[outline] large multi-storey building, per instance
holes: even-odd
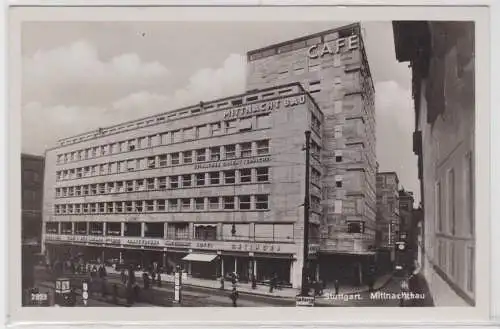
[[[401,189],[398,193],[399,206],[400,226],[400,235],[404,234],[407,236],[412,226],[412,214],[414,209],[413,204],[414,206],[414,197],[413,192],[404,190],[406,189]]]
[[[47,151],[44,199],[44,247],[49,259],[58,259],[81,253],[89,259],[103,261],[114,259],[124,262],[141,261],[145,267],[155,262],[170,270],[180,263],[191,276],[214,278],[226,273],[237,272],[243,281],[254,274],[259,281],[275,276],[295,287],[300,287],[303,261],[303,240],[305,177],[305,131],[311,131],[311,185],[310,254],[318,251],[321,211],[322,170],[319,155],[322,143],[323,115],[313,99],[297,82],[255,91],[129,122],[61,140],[58,146]]]
[[[251,90],[291,82],[300,82],[315,99],[324,116],[321,159],[323,167],[323,200],[322,233],[320,257],[320,271],[323,279],[328,280],[341,275],[348,279],[360,282],[374,254],[376,223],[376,197],[375,176],[376,172],[374,86],[372,81],[362,36],[360,24],[353,24],[347,26],[299,38],[248,52],[247,88]]]
[[[412,82],[416,121],[414,137],[414,151],[418,156],[418,163],[424,219],[424,244],[422,260],[423,272],[428,283],[434,302],[438,306],[475,305],[475,231],[474,174],[474,132],[475,123],[474,22],[438,22],[414,21],[393,23],[397,59],[402,62],[410,61],[412,70]]]
[[[377,239],[377,245],[380,250],[390,251],[393,255],[394,244],[398,238],[398,236],[400,229],[399,187],[399,180],[396,172],[379,172],[376,177],[377,193],[377,226],[378,230]]]
[[[33,270],[37,259],[37,255],[41,250],[42,224],[42,207],[43,187],[44,165],[44,158],[40,156],[25,154],[21,154],[21,170],[22,178],[21,183],[22,199],[21,237],[22,245],[22,287],[23,291],[34,286],[34,275]]]

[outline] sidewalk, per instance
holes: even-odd
[[[256,288],[252,290],[251,283],[244,283],[238,282],[237,286],[240,294],[246,294],[296,300],[295,299],[299,292],[299,289],[293,288],[280,288],[276,289],[271,293],[268,286],[257,284]],[[210,289],[215,289],[220,290],[220,282],[215,280],[204,279],[188,277],[186,280],[183,280],[183,284],[189,286],[200,287]],[[354,294],[368,291],[368,286],[342,286],[340,292],[344,294]],[[378,278],[375,283],[374,287],[375,291],[381,288],[389,281],[393,274],[386,274]],[[174,275],[161,274],[162,283],[163,282],[174,284]],[[108,274],[120,275],[120,271],[116,271],[111,267],[105,267]],[[228,292],[232,290],[232,283],[227,281],[226,280],[224,290]],[[324,296],[326,296],[330,293],[333,294],[335,290],[328,288],[324,290]],[[135,274],[137,278],[142,278],[142,272],[138,270]]]

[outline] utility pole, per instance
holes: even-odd
[[[305,154],[306,158],[305,163],[305,187],[304,210],[304,232],[303,255],[302,279],[301,292],[302,296],[309,296],[309,289],[307,277],[308,272],[309,240],[309,223],[310,201],[310,139],[311,131],[305,131],[306,144],[305,145]]]

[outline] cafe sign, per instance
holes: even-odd
[[[246,105],[241,107],[237,107],[229,110],[224,113],[224,119],[227,120],[242,118],[248,117],[257,114],[262,114],[269,113],[282,107],[290,107],[302,104],[304,104],[306,99],[304,94],[298,96],[294,96],[282,99],[278,99],[257,103]]]
[[[262,156],[260,157],[256,157],[243,159],[227,160],[205,163],[195,164],[193,169],[206,169],[226,167],[234,167],[250,165],[263,163],[271,161],[271,156]]]
[[[321,58],[327,54],[333,55],[341,52],[341,50],[346,51],[357,49],[359,46],[359,39],[358,35],[352,35],[346,38],[339,38],[331,42],[326,42],[322,44],[318,44],[314,45],[309,48],[307,53],[309,58],[314,59]]]

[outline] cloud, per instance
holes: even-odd
[[[402,87],[394,81],[385,81],[376,83],[376,117],[377,157],[380,167],[380,171],[396,171],[400,180],[401,185],[415,193],[418,200],[419,198],[419,192],[417,164],[417,157],[413,154],[412,139],[412,134],[414,130],[414,114],[411,90]]]
[[[90,83],[121,83],[125,80],[134,81],[134,79],[151,79],[163,77],[168,74],[168,70],[164,66],[157,62],[143,62],[137,54],[133,53],[122,54],[114,57],[107,61],[102,61],[99,57],[97,49],[91,44],[84,40],[79,40],[71,44],[48,50],[39,50],[30,57],[24,58],[23,65],[23,74],[24,80],[31,84]]]
[[[52,106],[39,102],[32,102],[25,105],[22,111],[22,138],[23,152],[38,154],[42,154],[46,149],[55,145],[58,139],[74,135],[105,126],[116,124],[154,114],[176,109],[180,107],[199,103],[201,101],[207,101],[242,92],[245,90],[245,58],[240,55],[232,54],[226,59],[219,68],[205,68],[194,73],[190,78],[186,86],[164,95],[145,90],[132,93],[116,100],[105,106],[61,105]],[[111,67],[120,67],[120,74],[131,74],[138,71],[139,63],[133,57],[121,56],[113,59]],[[74,46],[82,50],[70,52],[71,54],[85,54],[82,66],[95,68],[99,66],[94,60],[97,56],[92,49],[83,44]],[[85,73],[78,70],[72,71],[73,77],[84,77]],[[56,58],[52,55],[45,58]],[[127,67],[130,69],[125,73]],[[41,126],[40,122],[45,122]]]

